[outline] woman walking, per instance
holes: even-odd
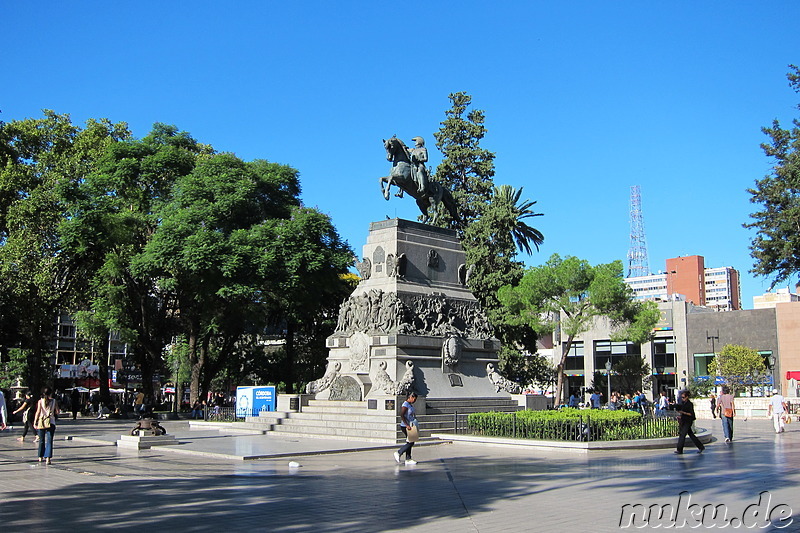
[[[401,408],[401,419],[400,426],[401,430],[408,439],[408,429],[417,425],[415,414],[414,404],[417,398],[417,394],[411,391],[407,397]],[[405,465],[414,465],[418,463],[412,459],[412,454],[411,449],[413,448],[414,442],[407,441],[398,451],[394,453],[394,457],[398,465],[401,461],[401,457],[404,453],[406,456]]]
[[[34,414],[36,410],[35,403],[31,393],[27,392],[24,400],[22,404],[13,414],[16,414],[22,412],[23,430],[23,435],[17,439],[23,442],[29,430],[29,429],[33,427]]]
[[[53,439],[56,427],[56,422],[59,411],[57,402],[53,397],[53,393],[52,389],[45,386],[42,392],[42,397],[37,403],[37,407],[34,420],[34,426],[37,431],[39,437],[38,458],[38,462],[42,462],[45,458],[47,465],[51,464],[52,455]]]

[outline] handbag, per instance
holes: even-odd
[[[52,405],[50,409],[42,409],[42,413],[36,422],[38,422],[33,426],[38,429],[49,429],[51,426],[51,421]]]
[[[723,410],[723,416],[730,418],[733,417],[733,410],[731,409],[727,409],[727,408]]]
[[[406,433],[406,437],[407,442],[411,443],[419,441],[419,431],[417,426],[408,426]]]

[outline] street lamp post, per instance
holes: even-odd
[[[777,361],[774,354],[770,354],[767,358],[770,372],[771,382],[771,386],[774,390],[778,388],[775,382],[775,366]]]
[[[612,366],[610,358],[605,364],[605,366],[607,373],[607,378],[608,392],[607,403],[610,402],[611,398],[611,370]]]

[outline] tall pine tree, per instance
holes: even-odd
[[[535,334],[529,329],[509,324],[497,296],[500,286],[517,284],[523,275],[523,264],[516,259],[518,248],[530,252],[532,244],[537,250],[544,238],[540,232],[526,224],[525,219],[541,215],[530,211],[535,202],[520,201],[521,190],[505,185],[495,187],[494,153],[481,147],[480,143],[487,131],[484,122],[485,118],[483,110],[469,109],[473,99],[463,91],[449,95],[451,104],[439,131],[434,134],[436,145],[443,155],[443,160],[437,168],[434,179],[450,191],[458,207],[461,223],[455,222],[443,208],[437,215],[438,225],[457,230],[466,254],[467,265],[473,270],[468,285],[481,304],[504,347],[501,356],[501,370],[511,378],[526,382],[535,377],[519,370],[530,367],[518,361],[521,356],[516,347],[522,347],[531,352],[535,351]]]

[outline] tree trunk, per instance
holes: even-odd
[[[554,406],[560,405],[566,402],[566,398],[564,392],[564,372],[566,359],[574,340],[574,335],[568,337],[567,342],[562,345],[562,352],[560,360],[557,366],[557,371],[558,375],[556,395],[554,399]]]
[[[198,345],[199,341],[196,328],[192,324],[188,338],[188,359],[190,366],[191,373],[190,392],[190,404],[194,404],[200,396],[200,385],[203,366],[205,359],[204,355]]]
[[[295,330],[293,321],[288,320],[287,325],[285,351],[284,372],[283,380],[285,384],[287,394],[294,394],[295,378],[295,370],[294,366],[295,352]]]
[[[99,371],[99,389],[100,399],[102,403],[110,408],[113,404],[111,400],[109,388],[108,356],[109,352],[109,339],[110,333],[106,328],[103,333],[103,339],[101,342],[100,357],[98,361],[97,360]]]

